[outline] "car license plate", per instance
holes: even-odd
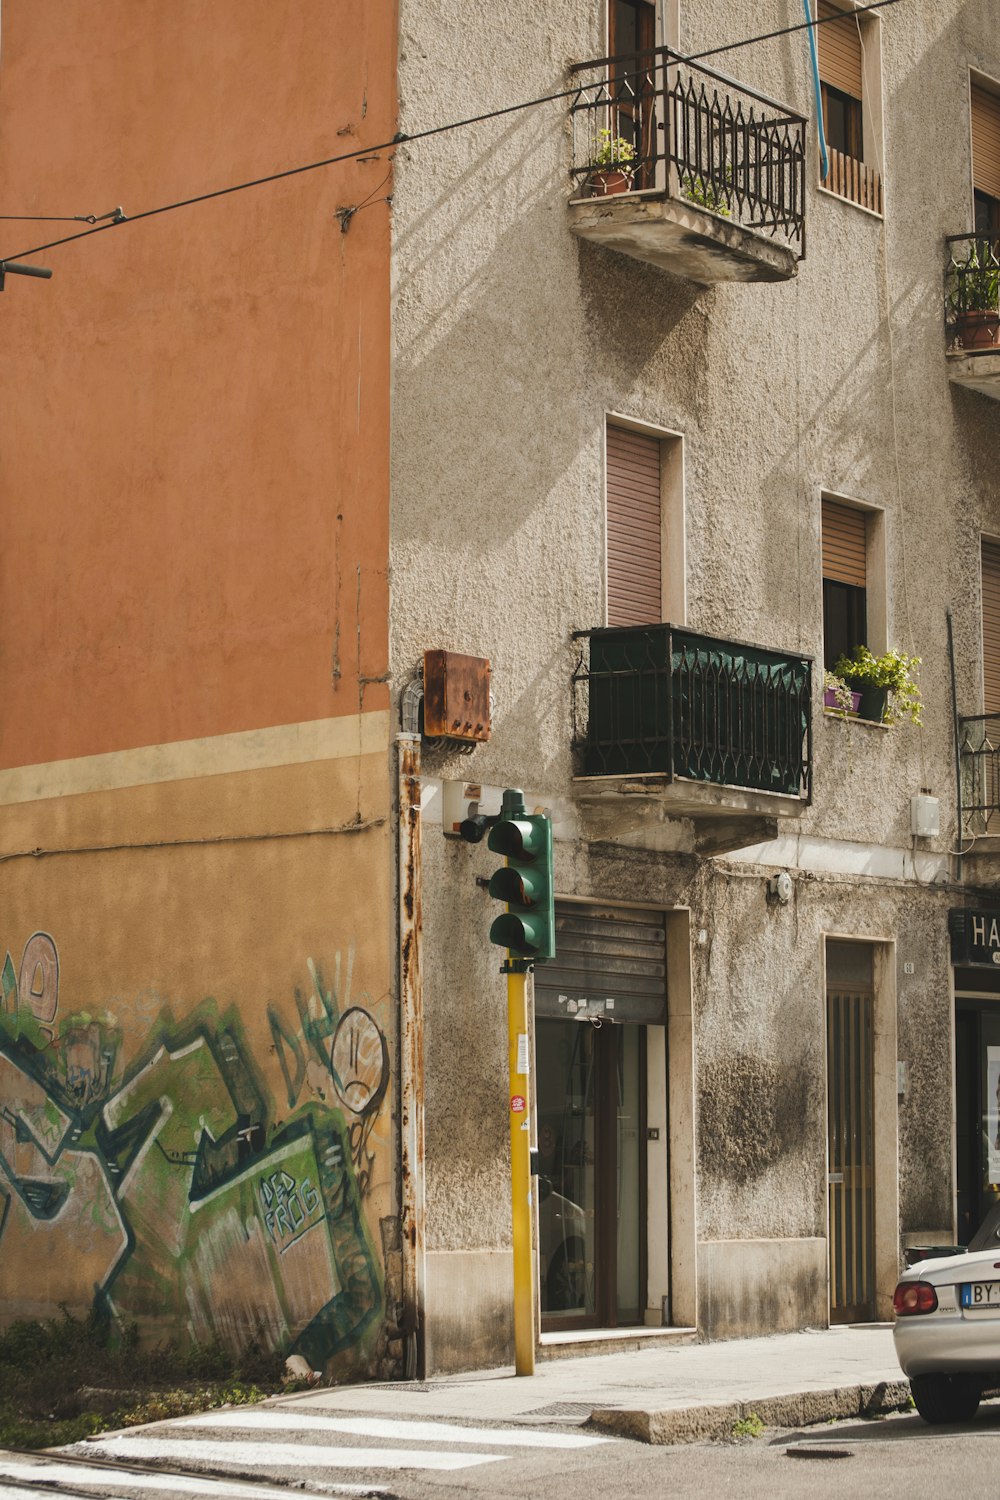
[[[960,1304],[963,1308],[974,1309],[993,1309],[1000,1310],[1000,1282],[974,1282],[960,1285]]]

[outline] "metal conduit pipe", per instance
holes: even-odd
[[[401,697],[401,731],[396,737],[398,772],[398,952],[400,1048],[400,1180],[403,1314],[399,1331],[404,1339],[406,1378],[422,1378],[426,1371],[424,1307],[425,1285],[425,1218],[424,1045],[422,972],[421,799],[420,710],[424,691],[419,680],[407,685]]]

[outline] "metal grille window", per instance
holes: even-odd
[[[662,617],[662,581],[661,452],[659,439],[608,423],[606,448],[607,454],[607,613],[610,626],[657,623]]]
[[[873,1008],[872,949],[866,944],[827,941],[827,1038],[829,1170],[828,1174],[831,1322],[869,1321],[874,1313],[874,1222],[875,1182],[873,1098]]]

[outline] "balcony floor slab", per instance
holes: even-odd
[[[569,205],[570,227],[577,236],[706,286],[722,282],[775,282],[789,280],[797,275],[798,253],[782,243],[697,208],[685,200],[656,195],[633,193],[572,200]]]
[[[1000,401],[1000,348],[994,351],[970,354],[960,350],[947,352],[948,374],[950,382]]]

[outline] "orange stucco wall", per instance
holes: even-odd
[[[54,270],[50,283],[11,277],[0,300],[0,593],[4,613],[0,661],[0,768],[381,709],[387,690],[377,679],[386,671],[389,285],[389,163],[384,151],[374,160],[341,164],[132,224],[27,257]],[[263,0],[120,0],[5,0],[0,78],[0,200],[6,213],[100,214],[120,204],[128,214],[389,138],[395,130],[395,10],[379,0],[300,0],[290,7]],[[0,255],[12,258],[80,225],[0,224]],[[374,198],[342,234],[335,210]]]

